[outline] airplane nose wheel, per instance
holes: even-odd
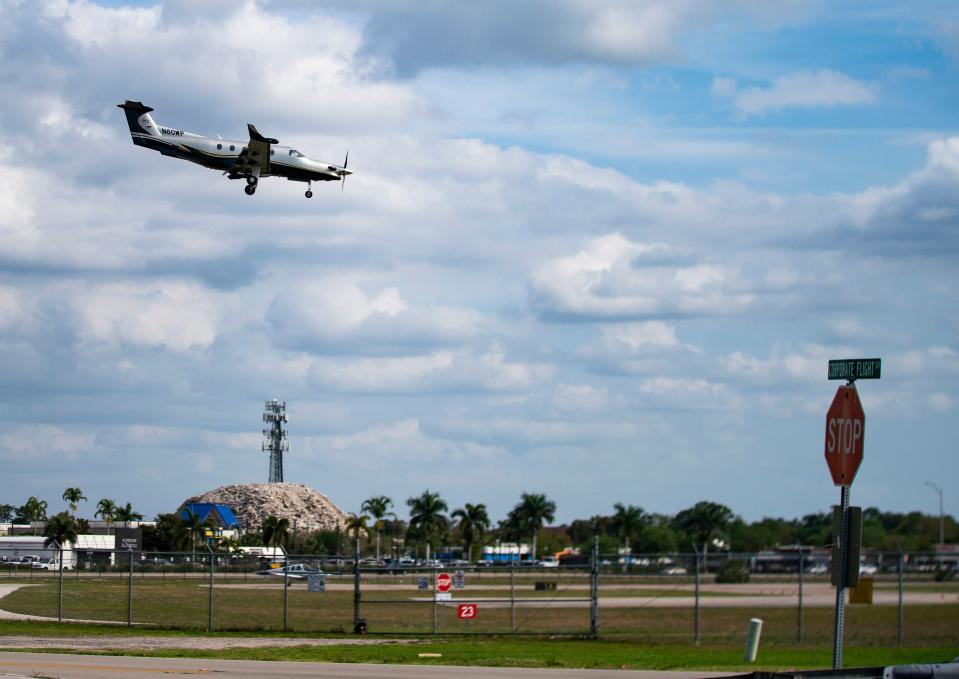
[[[304,195],[308,198],[312,198],[313,194],[311,190],[307,190]]]
[[[311,182],[308,182],[308,188],[306,192],[305,191],[305,196],[308,198],[312,198],[313,194],[311,188]]]
[[[254,184],[248,184],[248,185],[244,187],[245,193],[248,195],[252,195],[255,193],[256,189],[256,185]]]

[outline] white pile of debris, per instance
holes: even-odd
[[[264,520],[272,515],[289,520],[291,530],[307,532],[344,528],[347,515],[332,503],[327,496],[303,484],[293,483],[251,483],[223,486],[185,500],[184,504],[197,503],[217,503],[226,505],[233,510],[244,530],[259,530]]]

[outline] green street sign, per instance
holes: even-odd
[[[860,359],[830,360],[828,363],[828,380],[836,380],[880,379],[881,375],[881,358],[873,358],[871,359]]]

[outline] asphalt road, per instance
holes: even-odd
[[[0,652],[0,677],[41,677],[61,679],[86,679],[116,677],[127,679],[156,679],[157,675],[176,676],[213,675],[224,678],[284,679],[306,677],[330,679],[469,679],[690,679],[701,677],[727,677],[732,675],[722,673],[641,671],[489,668],[431,665],[379,665],[291,662],[276,662],[175,658],[122,657],[37,653]]]

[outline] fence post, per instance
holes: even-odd
[[[517,630],[516,624],[515,607],[515,563],[510,554],[510,598],[511,620],[511,633],[515,634]]]
[[[701,635],[700,604],[700,571],[701,567],[700,560],[700,552],[694,543],[695,559],[695,590],[694,639],[696,645],[700,645]]]
[[[435,565],[433,565],[431,560],[432,593],[432,634],[437,635],[437,624],[436,585],[436,570]],[[428,542],[427,549],[427,554],[428,556],[430,551]]]
[[[898,550],[898,641],[900,646],[904,644],[904,568],[903,553],[900,546]]]
[[[63,585],[63,573],[64,567],[63,548],[61,544],[55,542],[59,551],[59,581],[58,604],[58,621],[63,622],[63,600],[64,596]]]
[[[208,633],[213,631],[213,598],[214,576],[214,562],[213,551],[207,543],[207,548],[209,552],[209,557],[210,561],[209,568],[208,615],[207,628]]]
[[[591,563],[590,591],[591,603],[590,607],[591,611],[590,630],[591,635],[595,637],[598,635],[598,590],[599,568],[599,534],[595,532]]]
[[[289,581],[288,579],[290,562],[289,555],[287,555],[284,563],[283,592],[284,590],[283,601],[283,631],[288,632],[288,603]]]
[[[354,626],[354,633],[360,633],[360,605],[361,599],[360,576],[360,542],[359,531],[357,531],[354,548],[354,598],[353,596],[354,612],[353,618]],[[434,628],[435,626],[435,609],[434,611]]]
[[[804,642],[803,594],[804,584],[804,557],[801,546],[799,552],[798,594],[798,643],[803,644]]]
[[[132,627],[133,617],[133,555],[132,546],[128,546],[128,616],[127,625]]]

